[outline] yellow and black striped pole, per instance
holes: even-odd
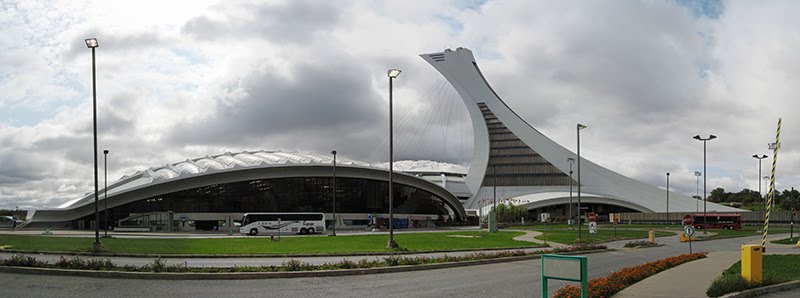
[[[780,144],[779,140],[781,125],[781,118],[779,118],[778,123],[775,143],[770,145],[773,152],[773,158],[771,174],[767,204],[767,212],[766,212],[764,228],[761,246],[765,249],[766,240],[768,233],[768,229],[770,213],[773,200],[774,196],[775,177],[778,149],[780,148]]]

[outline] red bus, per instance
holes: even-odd
[[[704,214],[700,213],[702,214],[693,214],[694,222],[693,226],[697,229],[731,229],[729,230],[737,229],[741,229],[741,214],[722,214],[710,213]]]

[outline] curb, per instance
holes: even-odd
[[[747,290],[740,292],[728,294],[721,296],[723,298],[734,298],[755,297],[770,293],[780,292],[798,288],[800,288],[800,280],[792,281],[758,288]]]
[[[172,273],[109,271],[79,270],[28,267],[0,266],[0,272],[5,273],[86,277],[101,278],[136,279],[171,280],[231,280],[254,279],[294,278],[315,277],[326,277],[373,274],[404,272],[451,268],[501,263],[537,259],[541,259],[541,254],[535,255],[457,262],[398,266],[371,268],[309,271],[275,272],[242,272],[220,273],[198,273],[194,272]],[[565,255],[589,254],[613,251],[615,249],[601,249],[597,250],[561,253]]]

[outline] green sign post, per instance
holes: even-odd
[[[588,298],[587,256],[571,256],[551,254],[546,254],[541,257],[542,264],[541,269],[542,291],[542,297],[549,297],[548,292],[548,280],[551,279],[573,281],[581,283],[581,298]]]

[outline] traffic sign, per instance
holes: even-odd
[[[596,216],[594,212],[589,212],[588,216],[588,220],[591,222],[596,222]]]
[[[797,216],[797,210],[796,208],[792,208],[791,211],[792,212],[792,216]]]
[[[684,227],[684,232],[687,237],[691,237],[695,232],[694,226],[688,225]]]
[[[597,226],[596,222],[593,221],[589,223],[589,232],[593,234],[596,233],[597,233]]]
[[[689,226],[693,225],[694,221],[693,216],[690,214],[688,214],[683,217],[683,223],[685,226]]]

